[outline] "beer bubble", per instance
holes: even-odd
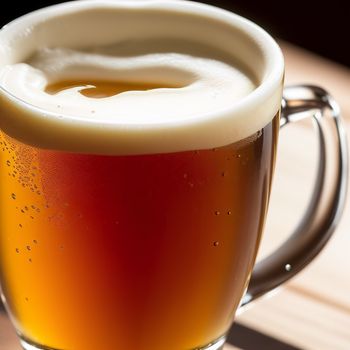
[[[33,209],[37,208],[33,205],[31,205],[31,208]]]
[[[29,217],[32,219],[34,219],[34,217],[32,216]]]
[[[19,227],[22,228],[24,226],[21,224],[19,224]]]
[[[19,253],[20,252],[19,248],[17,248],[15,249],[16,253]]]
[[[194,186],[194,184],[190,182],[188,183],[191,188],[195,187]]]
[[[26,248],[28,251],[31,251],[31,246],[27,245]]]
[[[26,205],[24,208],[27,212],[29,209]]]
[[[215,215],[217,216],[220,215],[220,211],[215,211]]]
[[[21,211],[22,213],[26,213],[25,212],[22,208]]]
[[[219,242],[217,241],[216,241],[212,244],[216,247],[219,246]]]
[[[228,173],[227,171],[224,171],[221,173],[222,177],[226,177]]]
[[[237,154],[236,157],[237,158],[241,158],[242,157],[241,154]]]
[[[10,166],[11,164],[10,160],[7,160],[6,162],[7,166]]]
[[[14,199],[16,199],[16,194],[14,193],[11,194],[12,199],[16,200]]]
[[[232,211],[229,210],[227,213],[227,215],[232,215]]]
[[[32,260],[30,257],[28,260],[31,264]]]
[[[25,301],[29,302],[27,301],[29,301],[28,297],[25,297]]]
[[[33,241],[34,244],[37,244],[38,242],[35,238]]]
[[[185,179],[189,176],[188,175],[187,173],[184,173],[183,176]]]

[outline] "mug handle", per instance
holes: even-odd
[[[299,272],[315,258],[331,237],[339,221],[345,205],[348,177],[348,158],[346,133],[341,120],[339,107],[332,97],[323,89],[315,86],[300,85],[286,87],[283,94],[281,116],[281,127],[309,117],[313,118],[319,140],[318,176],[316,181],[311,199],[306,212],[295,230],[291,235],[277,250],[257,264],[254,268],[249,286],[245,295],[242,300],[241,306],[245,306],[252,301],[281,285]]]

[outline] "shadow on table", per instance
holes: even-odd
[[[228,335],[227,342],[243,350],[302,350],[294,346],[281,341],[277,339],[266,334],[261,333],[251,328],[235,323],[231,329]]]

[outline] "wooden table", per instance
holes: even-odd
[[[345,213],[334,237],[323,251],[311,265],[272,296],[257,301],[247,310],[237,317],[237,321],[241,324],[303,349],[318,350],[350,350],[350,232],[350,197],[349,195]],[[304,208],[313,179],[313,167],[316,162],[317,156],[313,129],[306,123],[290,126],[281,132],[279,155],[269,217],[262,246],[259,254],[260,258],[279,244],[293,227]],[[282,42],[281,44],[286,60],[286,83],[310,83],[326,87],[340,103],[348,132],[350,131],[350,70],[300,49]],[[16,350],[20,349],[13,330],[5,315],[0,312],[0,350]],[[263,346],[259,342],[253,350],[263,350]],[[224,350],[234,350],[233,346],[227,345]]]

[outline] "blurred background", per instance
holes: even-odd
[[[349,12],[344,7],[346,2],[342,0],[323,1],[307,0],[292,0],[286,1],[266,0],[262,1],[242,0],[202,0],[202,2],[225,8],[252,20],[264,28],[276,38],[280,38],[319,54],[320,55],[350,67],[350,55],[348,33]],[[64,2],[65,1],[39,0],[30,0],[32,1],[17,3],[19,2],[8,2],[2,7],[0,15],[0,27],[15,18],[32,10],[52,4]]]

